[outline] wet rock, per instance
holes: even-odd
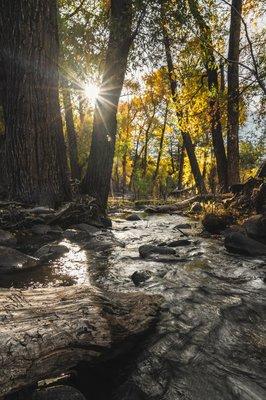
[[[93,235],[84,231],[79,230],[75,229],[67,229],[64,233],[64,237],[71,240],[78,242],[80,242],[86,240],[87,240],[93,237]]]
[[[211,213],[207,214],[206,214],[202,221],[202,224],[206,231],[213,234],[217,234],[226,229],[226,227],[231,223],[229,222],[233,222],[231,217],[226,215],[218,215]]]
[[[98,227],[84,223],[80,223],[82,224],[78,224],[74,226],[79,230],[93,235],[101,232],[103,230],[99,227]]]
[[[43,246],[35,253],[35,257],[39,258],[41,261],[42,262],[53,260],[61,256],[65,253],[69,251],[68,247],[64,246],[66,245],[61,245],[56,243],[52,243]]]
[[[132,214],[131,214],[128,216],[126,218],[127,221],[140,221],[141,219],[139,215],[135,213],[134,213]]]
[[[11,247],[15,246],[17,242],[16,237],[11,233],[7,231],[0,229],[0,246],[4,246]]]
[[[186,223],[182,224],[179,224],[174,227],[174,229],[191,229],[192,227],[190,224]]]
[[[51,387],[35,392],[32,398],[32,400],[86,400],[86,399],[80,391],[75,388],[70,386],[60,385],[61,386],[57,386]]]
[[[167,242],[167,246],[172,247],[177,247],[188,246],[192,244],[192,241],[187,239],[178,239],[180,240],[175,240],[168,243]]]
[[[238,232],[234,232],[225,237],[225,241],[224,243],[226,248],[229,252],[247,255],[252,256],[261,256],[265,255],[266,257],[266,245],[263,244],[253,239],[248,237],[243,234]]]
[[[201,203],[197,202],[195,202],[191,205],[190,212],[193,213],[199,213],[203,211],[203,205],[202,207]]]
[[[249,218],[244,222],[243,226],[248,236],[256,240],[261,241],[266,244],[266,215],[257,215]]]
[[[176,251],[172,248],[167,246],[163,246],[147,245],[143,245],[139,247],[139,253],[142,258],[146,258],[152,255],[152,254],[169,255],[176,255]]]
[[[152,275],[152,273],[150,271],[146,270],[142,271],[136,271],[132,274],[131,278],[135,286],[139,286],[142,282],[144,282],[149,279]]]
[[[35,234],[39,235],[56,234],[62,234],[62,229],[58,226],[59,227],[53,226],[53,227],[49,225],[43,224],[39,224],[41,225],[36,225],[31,228],[31,231]]]
[[[39,261],[37,258],[31,257],[22,253],[17,250],[8,247],[0,246],[0,273],[9,273],[16,272],[35,267],[38,263]]]
[[[54,213],[55,211],[52,209],[47,207],[37,206],[39,207],[30,208],[32,209],[27,209],[27,212],[38,215],[45,215],[49,214],[50,215]]]

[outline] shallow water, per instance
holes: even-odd
[[[115,398],[122,400],[230,400],[238,399],[249,400],[261,400],[266,398],[265,346],[266,342],[265,321],[265,287],[264,283],[266,260],[250,258],[227,253],[220,239],[205,239],[197,236],[198,227],[196,223],[178,215],[162,215],[144,216],[143,221],[131,222],[124,220],[122,214],[113,215],[113,233],[117,243],[112,249],[108,246],[103,250],[87,249],[68,240],[63,241],[70,249],[64,256],[48,265],[6,278],[1,285],[7,287],[11,285],[18,287],[52,286],[89,283],[111,291],[124,291],[139,290],[163,295],[166,300],[155,332],[147,341],[144,352],[137,358],[129,361],[134,364],[130,378],[116,390]],[[190,222],[193,228],[183,230],[193,243],[189,246],[176,248],[181,257],[174,262],[160,262],[141,259],[138,252],[139,245],[150,243],[161,243],[183,238],[175,225]],[[147,270],[151,272],[152,277],[136,289],[131,279],[133,272]]]

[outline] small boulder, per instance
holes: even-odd
[[[69,251],[68,247],[64,245],[61,245],[56,243],[52,243],[43,246],[35,253],[35,257],[39,258],[41,262],[45,262],[48,261],[53,260],[61,256],[65,253]]]
[[[98,227],[84,223],[80,223],[80,224],[75,225],[75,229],[76,228],[79,230],[87,233],[93,235],[101,232],[103,230],[99,227]]]
[[[55,211],[53,209],[46,207],[42,206],[38,206],[30,209],[27,209],[27,213],[28,212],[32,214],[39,215],[43,214],[41,215],[53,214]]]
[[[244,222],[243,226],[248,236],[254,239],[262,242],[266,244],[266,216],[264,215],[257,215],[249,218],[245,221]]]
[[[80,391],[73,387],[65,385],[60,385],[58,386],[48,387],[48,388],[36,391],[32,396],[32,400],[86,400],[86,399]]]
[[[177,247],[188,246],[192,244],[192,242],[190,240],[186,239],[178,239],[180,240],[175,240],[168,243],[167,242],[167,246],[172,247]]]
[[[152,273],[151,272],[147,270],[142,270],[144,271],[136,271],[132,274],[131,278],[135,286],[139,286],[142,283],[149,279],[152,275]]]
[[[210,233],[215,234],[219,233],[227,228],[227,227],[232,221],[229,216],[225,215],[218,215],[211,213],[207,214],[206,214],[202,221],[202,224],[206,231]]]
[[[179,224],[174,227],[174,229],[191,229],[192,227],[190,224],[186,223],[182,224]]]
[[[20,252],[19,251],[8,247],[0,246],[0,273],[11,273],[25,270],[31,268],[35,267],[38,263],[39,261],[38,259],[24,254]]]
[[[234,232],[226,236],[224,244],[226,248],[229,252],[247,255],[250,256],[266,256],[266,245],[263,244],[253,239],[246,236],[242,233],[238,232]]]
[[[194,202],[191,207],[190,210],[191,213],[199,213],[203,211],[203,205],[202,207],[201,203],[197,202]]]
[[[163,246],[147,245],[143,245],[139,247],[139,253],[142,258],[146,258],[152,255],[152,254],[169,255],[176,255],[176,251],[172,248],[167,246]]]
[[[4,246],[11,247],[15,246],[17,242],[16,237],[11,233],[7,231],[0,229],[0,246]]]
[[[141,219],[139,215],[135,213],[128,215],[126,218],[127,221],[140,221]]]
[[[44,224],[40,224],[32,227],[31,230],[34,234],[40,235],[55,234],[62,234],[62,229],[59,227],[53,226],[55,227],[53,227],[49,225]]]

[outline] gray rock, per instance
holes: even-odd
[[[152,275],[152,273],[150,271],[146,270],[142,271],[136,271],[132,274],[131,278],[135,286],[139,286],[142,282],[144,282],[149,279]]]
[[[256,240],[266,243],[266,216],[264,215],[257,215],[249,218],[244,222],[243,226],[248,236]]]
[[[165,246],[146,245],[143,245],[139,247],[139,253],[142,258],[146,258],[152,255],[152,254],[169,255],[176,255],[176,251],[172,248]]]
[[[191,207],[190,210],[191,213],[199,213],[203,211],[203,205],[202,207],[201,203],[197,202],[194,202]]]
[[[233,232],[226,236],[224,244],[226,248],[229,252],[247,255],[252,256],[261,256],[265,255],[266,257],[266,245],[263,244],[253,239],[246,236],[242,233],[237,232]]]
[[[141,219],[139,215],[135,213],[128,215],[126,218],[127,221],[140,221]]]
[[[27,209],[27,212],[38,215],[45,215],[49,214],[49,215],[54,213],[55,211],[53,209],[46,207],[40,206],[35,207],[30,209]]]
[[[40,225],[36,225],[31,228],[31,231],[36,234],[38,235],[55,234],[60,234],[62,233],[62,229],[59,227],[53,227],[49,225],[41,224]]]
[[[68,229],[64,232],[64,236],[68,239],[79,242],[80,241],[88,240],[89,239],[93,237],[93,235],[84,231],[79,230],[75,229]]]
[[[75,229],[76,228],[79,230],[93,235],[94,234],[100,233],[102,230],[101,228],[91,225],[84,223],[79,224],[75,225]]]
[[[81,392],[73,387],[69,386],[61,385],[59,386],[49,387],[45,389],[35,392],[32,398],[32,400],[86,400],[86,399]]]
[[[190,224],[186,223],[182,224],[179,224],[174,227],[174,229],[191,229],[192,227]]]
[[[187,239],[178,239],[180,240],[175,240],[168,243],[167,242],[167,246],[172,247],[177,247],[188,246],[192,244],[192,241]]]
[[[0,246],[0,273],[9,273],[16,272],[35,267],[38,263],[39,261],[38,259],[24,254],[14,249],[8,247]]]
[[[0,246],[4,246],[11,247],[15,246],[17,242],[16,237],[11,233],[7,231],[0,229]]]
[[[61,245],[56,243],[53,243],[42,246],[35,254],[35,257],[39,258],[41,261],[41,262],[53,260],[61,256],[65,253],[69,251],[68,247],[64,245]]]
[[[202,221],[202,224],[206,231],[213,234],[219,233],[224,230],[225,230],[228,225],[233,222],[233,218],[227,215],[218,215],[211,213],[205,215]]]

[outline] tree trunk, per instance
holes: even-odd
[[[0,49],[4,72],[6,88],[4,98],[6,133],[6,160],[10,198],[28,203],[35,203],[54,206],[70,198],[70,186],[68,181],[66,156],[59,102],[58,87],[58,55],[59,49],[57,19],[57,5],[55,0],[18,0],[14,2],[0,0]]]
[[[188,0],[191,13],[200,31],[202,55],[206,70],[209,92],[209,103],[211,119],[211,125],[212,139],[217,168],[218,178],[222,191],[227,191],[228,187],[227,168],[227,161],[222,131],[221,114],[219,99],[219,88],[218,69],[214,54],[210,28],[204,20],[199,11],[198,0]]]
[[[164,120],[161,134],[158,153],[157,159],[156,166],[153,176],[153,181],[155,182],[158,176],[160,165],[163,149],[164,139],[168,115],[169,105],[167,102],[164,116]]]
[[[227,114],[228,118],[227,135],[227,146],[228,168],[228,182],[230,186],[240,182],[239,159],[239,84],[239,61],[241,25],[242,0],[232,0],[230,31],[228,57],[228,103]]]
[[[72,179],[80,179],[80,168],[78,162],[78,156],[77,139],[74,121],[72,104],[69,84],[67,80],[63,80],[62,85],[63,83],[63,91],[62,89],[63,97],[63,101],[65,113],[66,130],[67,136],[68,151],[70,164],[71,174]]]
[[[35,384],[41,380],[56,377],[68,372],[81,362],[95,363],[108,358],[112,358],[126,351],[136,345],[140,335],[149,330],[155,322],[161,300],[160,296],[150,296],[139,293],[116,294],[104,295],[91,286],[82,285],[62,288],[51,288],[28,290],[0,290],[0,346],[1,358],[0,381],[0,397]]]
[[[204,181],[201,174],[197,159],[195,153],[194,148],[191,137],[188,133],[181,131],[184,146],[186,150],[189,160],[195,183],[199,192],[203,194],[207,192]],[[177,83],[173,76],[175,76],[170,45],[170,41],[164,23],[162,23],[162,26],[164,38],[164,42],[166,53],[168,72],[170,85],[171,89],[172,97],[174,104],[177,105]],[[177,118],[181,118],[178,112],[177,114]],[[163,9],[162,12],[163,15]]]
[[[185,149],[184,145],[183,143],[180,147],[179,162],[178,179],[177,187],[179,191],[183,189],[183,183],[184,167]]]
[[[107,205],[112,169],[116,138],[117,122],[116,118],[118,105],[126,71],[128,54],[132,40],[131,26],[132,24],[132,0],[111,0],[111,21],[110,34],[107,53],[104,74],[99,96],[96,105],[94,116],[94,122],[91,148],[88,163],[87,171],[83,180],[82,188],[84,192],[96,198],[102,208],[105,209]]]

